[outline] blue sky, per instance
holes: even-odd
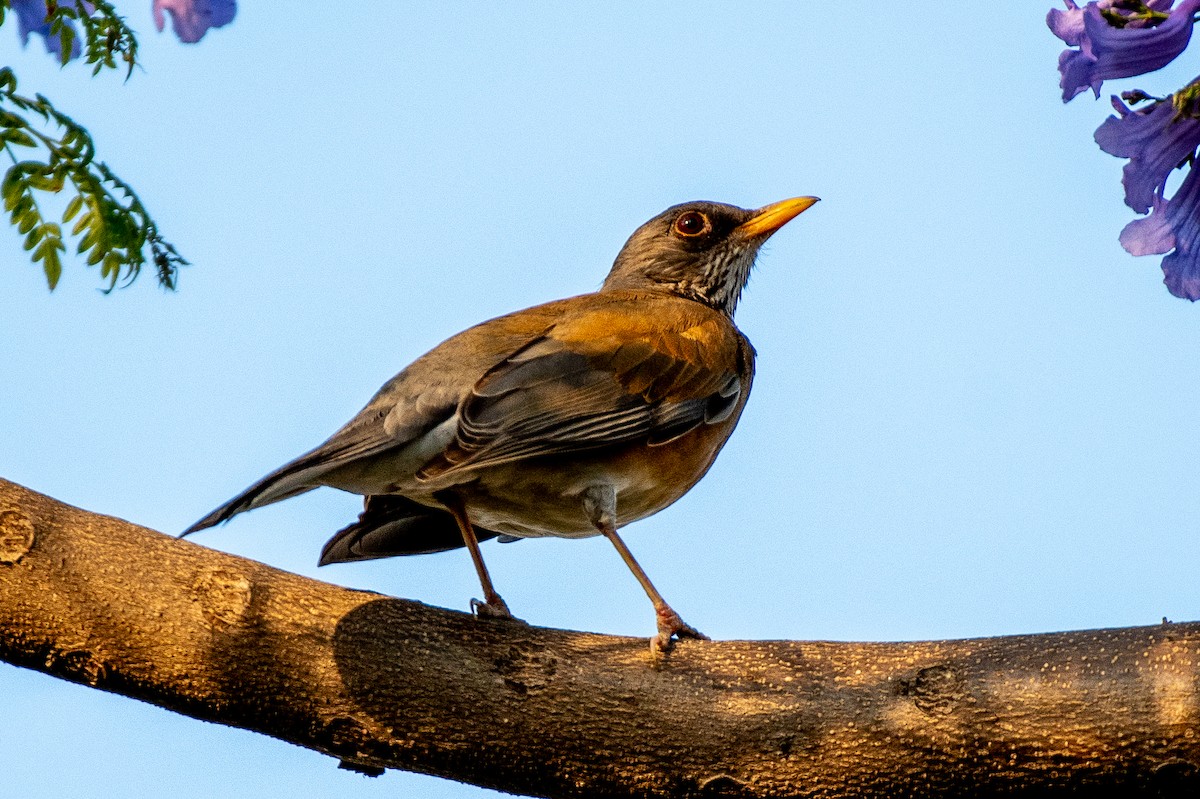
[[[870,13],[861,3],[814,14],[798,3],[346,4],[317,17],[245,0],[234,23],[190,47],[153,32],[148,0],[121,5],[142,38],[143,72],[91,79],[79,64],[60,71],[35,42],[22,52],[11,24],[0,32],[0,58],[16,68],[25,92],[42,91],[92,130],[108,163],[137,188],[166,234],[191,261],[177,294],[164,294],[149,279],[105,297],[83,264],[69,264],[53,295],[11,231],[0,229],[0,410],[0,475],[73,504],[175,533],[271,469],[321,441],[359,409],[382,382],[440,340],[486,317],[598,287],[620,245],[638,224],[676,202],[708,198],[752,207],[803,193],[824,199],[768,243],[737,316],[760,354],[755,390],[737,431],[708,477],[675,507],[627,529],[626,540],[674,608],[713,638],[926,639],[1131,625],[1200,618],[1195,512],[1198,309],[1166,293],[1155,258],[1131,259],[1116,242],[1124,222],[1119,161],[1098,151],[1090,137],[1109,109],[1089,96],[1061,105],[1054,63],[1060,49],[1036,4],[975,4],[968,13]],[[9,755],[6,785],[14,796],[481,796],[491,792],[397,771],[374,781],[336,769],[332,759],[260,736],[210,725],[8,666],[0,666],[0,744]],[[328,489],[244,516],[194,540],[305,575],[463,610],[479,589],[465,553],[315,569],[320,544],[356,514],[357,498]],[[497,587],[517,615],[547,626],[650,636],[654,619],[644,595],[605,540],[484,545]],[[1192,77],[1188,53],[1165,73],[1113,86],[1167,93]]]

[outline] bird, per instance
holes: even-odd
[[[493,585],[478,543],[495,537],[507,541],[547,536],[578,538],[602,535],[612,543],[654,605],[657,631],[650,648],[661,656],[680,638],[705,639],[666,602],[620,537],[618,529],[663,510],[689,491],[709,469],[741,417],[754,377],[755,350],[732,319],[762,244],[781,227],[819,201],[805,195],[751,209],[700,200],[672,206],[637,228],[622,248],[598,291],[542,304],[482,322],[443,341],[383,385],[360,412],[322,444],[272,472],[183,531],[182,537],[224,522],[241,513],[327,486],[364,496],[358,520],[335,533],[322,550],[319,565],[467,548],[484,594],[469,604],[478,618],[514,618]]]

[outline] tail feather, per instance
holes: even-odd
[[[234,498],[214,510],[185,530],[179,537],[183,537],[227,521],[239,513],[264,506],[308,492],[321,484],[316,478],[328,471],[329,464],[319,448],[303,456],[271,473]]]
[[[302,486],[280,494],[274,495],[267,499],[262,499],[263,493],[263,487],[261,482],[254,486],[223,505],[217,508],[182,532],[178,537],[182,538],[197,532],[222,524],[241,512],[283,500],[312,490],[317,486]]]
[[[319,565],[405,555],[434,553],[464,547],[464,542],[456,521],[449,512],[426,506],[402,496],[394,495],[373,495],[365,498],[364,509],[356,522],[335,533],[322,550]],[[475,528],[476,537],[479,541],[495,538],[499,534],[490,530]]]

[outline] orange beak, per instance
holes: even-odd
[[[752,218],[735,229],[737,233],[746,238],[766,237],[771,235],[788,222],[819,201],[819,197],[803,196],[788,199],[768,205],[758,210]]]

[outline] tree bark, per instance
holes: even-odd
[[[346,590],[212,550],[110,517],[85,512],[0,479],[0,659],[210,721],[254,730],[329,754],[365,771],[400,768],[523,794],[552,797],[778,797],[1064,795],[1196,795],[1200,785],[1200,627],[1198,623],[968,640],[903,643],[748,641],[682,642],[655,667],[646,640],[556,630],[489,620],[371,593]]]

